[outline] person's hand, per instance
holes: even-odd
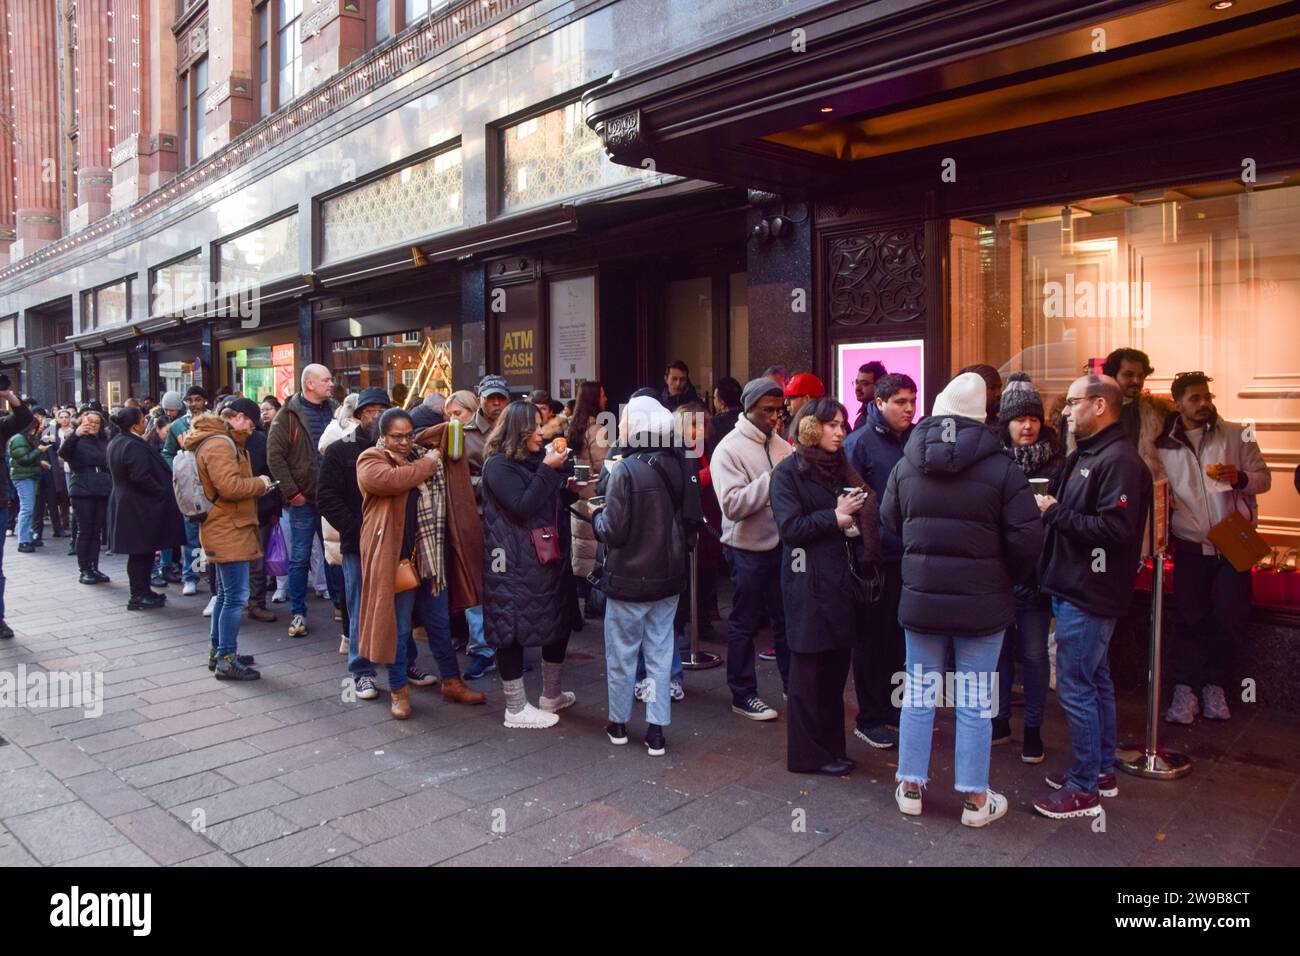
[[[837,521],[841,529],[851,526],[853,522],[853,516],[861,510],[866,500],[866,496],[863,491],[859,490],[854,492],[847,492],[840,495],[837,501],[836,511]]]
[[[260,475],[258,476],[264,484],[264,494],[271,490],[273,483],[273,479],[266,475]]]
[[[48,470],[51,466],[48,461],[40,461],[40,467]]]
[[[1221,464],[1217,469],[1215,477],[1217,480],[1225,483],[1231,486],[1235,486],[1239,479],[1240,475],[1240,471],[1236,466],[1229,464]]]
[[[12,390],[2,390],[0,393],[0,400],[6,401],[11,407],[15,407],[20,404],[20,400]]]
[[[558,470],[562,467],[566,461],[568,456],[567,451],[551,451],[544,457],[543,464],[553,469]]]
[[[579,487],[577,480],[571,477],[566,482],[566,490],[576,493]]]
[[[83,421],[76,429],[75,434],[79,436],[85,436],[91,433],[91,426],[88,421]]]
[[[1040,516],[1044,516],[1050,508],[1058,503],[1056,499],[1049,495],[1035,495],[1040,511]]]
[[[300,492],[288,501],[289,505],[294,506],[300,506],[306,504],[307,500],[303,494]]]

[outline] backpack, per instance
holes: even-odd
[[[230,445],[238,460],[239,451],[233,440],[228,435],[207,435],[194,444],[192,448],[179,450],[173,461],[172,478],[174,496],[180,512],[185,518],[202,523],[215,503],[207,498],[199,472],[197,457],[198,449],[211,438],[222,438]]]

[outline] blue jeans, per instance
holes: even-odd
[[[306,599],[313,541],[320,536],[320,517],[315,507],[309,504],[288,507],[291,529],[290,544],[289,594],[292,615],[307,615]]]
[[[348,615],[348,670],[355,680],[364,676],[372,678],[376,676],[375,665],[358,653],[362,574],[361,563],[359,554],[343,553],[342,558],[342,570],[344,581],[344,592]]]
[[[1069,602],[1054,597],[1052,602],[1057,624],[1056,628],[1057,698],[1066,715],[1070,733],[1073,758],[1066,785],[1070,789],[1085,793],[1097,793],[1099,775],[1114,772],[1117,728],[1114,687],[1109,672],[1108,649],[1117,619],[1094,616]]]
[[[32,522],[32,516],[34,509],[37,487],[37,479],[18,479],[13,482],[19,498],[19,511],[17,521],[17,531],[20,544],[30,543],[33,539]]]
[[[414,611],[418,623],[425,629],[428,643],[440,675],[443,679],[460,678],[461,673],[451,638],[449,604],[449,591],[446,587],[436,596],[431,593],[431,582],[425,579],[416,590],[417,594]],[[407,661],[413,663],[416,659],[415,653],[408,648]],[[410,646],[414,648],[413,638]]]
[[[495,649],[486,643],[484,636],[483,617],[483,605],[479,605],[465,609],[466,620],[469,630],[468,651],[471,656],[482,656],[492,659],[495,655]]]
[[[182,568],[182,576],[184,581],[197,583],[201,577],[195,566],[195,560],[200,550],[199,522],[186,518],[184,521],[186,536],[185,556]]]
[[[632,715],[637,655],[644,650],[648,673],[652,686],[646,702],[647,722],[664,726],[669,725],[671,699],[669,683],[675,640],[673,623],[680,594],[650,602],[624,602],[611,597],[606,600],[605,637],[609,720],[616,723],[626,723]]]
[[[210,635],[211,644],[219,657],[235,654],[237,649],[237,639],[243,611],[249,596],[249,561],[214,563],[217,581],[216,602],[211,616]]]
[[[944,698],[945,664],[950,646],[955,656],[955,693],[957,709],[954,777],[956,790],[965,793],[987,792],[992,734],[991,719],[997,704],[997,667],[1004,631],[978,637],[954,637],[914,633],[905,629],[906,668],[900,716],[899,763],[896,779],[923,785],[928,782],[928,767],[932,743],[935,708]]]
[[[727,681],[735,704],[739,705],[757,693],[754,640],[765,623],[771,624],[778,668],[784,688],[788,686],[789,654],[785,634],[785,623],[781,587],[781,551],[779,547],[767,552],[746,551],[725,546],[724,554],[729,566],[734,589],[732,607],[727,630]]]
[[[999,660],[999,719],[1007,720],[1010,716],[1010,699],[1014,676],[1014,662],[1018,655],[1023,661],[1023,680],[1025,695],[1024,726],[1038,728],[1042,726],[1050,677],[1050,665],[1047,648],[1048,635],[1052,616],[1051,611],[1044,608],[1028,608],[1016,610],[1015,625],[1007,633]]]
[[[5,586],[5,580],[3,569],[4,548],[6,535],[2,533],[7,525],[9,510],[8,503],[0,505],[0,622],[4,622],[5,612],[4,600]]]
[[[390,692],[403,689],[407,682],[407,657],[408,643],[411,643],[412,615],[415,604],[415,588],[394,594],[394,603],[397,625],[394,663],[386,665]]]
[[[671,681],[680,683],[683,679],[684,670],[679,646],[674,639],[672,666],[670,677]],[[636,676],[637,683],[644,680],[647,674],[645,661],[644,648],[638,652]]]

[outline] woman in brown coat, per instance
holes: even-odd
[[[482,540],[466,461],[445,458],[446,423],[415,433],[410,414],[394,407],[380,417],[378,442],[357,458],[357,481],[362,494],[362,526],[360,536],[362,577],[358,653],[373,663],[387,665],[393,718],[405,719],[411,712],[407,682],[406,654],[417,597],[449,591],[452,611],[481,603]],[[399,563],[410,559],[418,586],[396,593],[395,584]]]
[[[256,680],[261,675],[250,667],[253,657],[237,655],[237,637],[244,609],[249,597],[250,563],[262,556],[256,499],[270,491],[273,482],[267,476],[253,477],[251,458],[244,446],[260,415],[256,403],[243,397],[226,403],[220,415],[202,414],[192,419],[191,427],[180,439],[181,448],[194,453],[205,496],[214,504],[198,528],[204,559],[215,566],[217,587],[211,618],[209,668],[221,680]]]

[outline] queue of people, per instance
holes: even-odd
[[[1143,390],[1152,365],[1141,351],[1117,349],[1100,373],[1080,376],[1051,413],[1028,375],[970,365],[944,386],[919,422],[917,382],[874,361],[857,370],[854,417],[813,374],[774,366],[746,384],[723,378],[702,403],[684,362],[669,362],[662,386],[637,390],[614,419],[600,382],[582,383],[570,408],[539,391],[516,399],[503,376],[487,374],[476,389],[426,397],[408,411],[374,386],[335,403],[331,370],[311,364],[286,402],[222,395],[211,412],[204,388],[165,394],[155,409],[86,407],[39,416],[6,390],[12,413],[0,419],[14,493],[19,551],[33,553],[41,477],[58,470],[44,506],[58,535],[60,502],[70,503],[81,584],[102,585],[101,540],[126,559],[131,611],[163,607],[169,583],[191,596],[205,571],[210,577],[209,669],[222,681],[260,678],[237,644],[242,616],[273,623],[266,597],[288,592],[290,638],[307,636],[313,545],[327,551],[326,587],[337,604],[348,680],[357,700],[375,700],[385,686],[392,718],[407,719],[417,709],[409,688],[439,684],[447,702],[482,706],[488,695],[469,685],[497,672],[507,729],[552,729],[578,700],[564,680],[568,639],[588,621],[604,621],[607,739],[624,746],[637,702],[645,705],[647,753],[666,754],[672,704],[685,699],[681,651],[691,615],[705,633],[716,602],[713,570],[725,568],[733,585],[725,670],[733,714],[765,724],[786,715],[786,764],[790,772],[850,776],[843,707],[849,672],[855,688],[854,736],[876,750],[898,749],[895,801],[902,814],[922,814],[938,706],[956,707],[954,787],[962,795],[962,824],[979,828],[1001,819],[1009,805],[990,780],[991,748],[1012,741],[1012,686],[1019,663],[1024,691],[1020,760],[1042,764],[1054,621],[1057,696],[1070,736],[1069,762],[1050,772],[1035,810],[1054,819],[1093,815],[1115,794],[1115,699],[1108,645],[1130,608],[1157,474],[1170,480],[1177,616],[1169,722],[1228,718],[1234,647],[1244,631],[1251,578],[1217,547],[1216,528],[1231,516],[1253,525],[1270,473],[1243,427],[1220,420],[1205,372],[1176,375],[1168,408]],[[780,711],[759,696],[758,660],[774,659],[783,691]],[[277,535],[286,541],[288,579],[275,583],[264,559]],[[540,695],[531,701],[523,680],[534,652],[541,658]],[[459,621],[469,662],[462,673],[453,633]],[[421,629],[438,673],[418,665]],[[3,566],[0,562],[0,638],[13,635],[3,621]]]

